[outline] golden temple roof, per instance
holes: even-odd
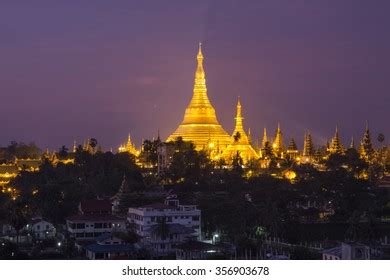
[[[230,144],[231,140],[229,135],[222,127],[217,120],[216,113],[208,97],[207,92],[205,73],[203,66],[203,62],[204,58],[202,52],[201,44],[200,42],[197,57],[197,65],[194,82],[193,95],[191,100],[185,111],[183,121],[173,134],[168,137],[166,141],[174,141],[177,137],[181,137],[185,141],[192,141],[197,149],[203,149],[211,143],[217,148],[220,147],[225,147]]]

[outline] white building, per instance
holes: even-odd
[[[56,235],[56,229],[53,224],[44,220],[40,218],[36,218],[34,219],[33,219],[26,225],[25,229],[30,232],[31,232],[32,236],[36,238],[41,240],[54,238]]]
[[[171,224],[178,224],[192,230],[193,232],[192,236],[200,241],[201,237],[201,212],[196,205],[184,205],[180,204],[178,199],[168,199],[163,203],[152,204],[134,208],[129,208],[128,213],[128,220],[130,224],[134,225],[136,233],[141,236],[142,239],[147,239],[151,237],[151,231],[153,226],[157,225],[163,221],[168,225]]]
[[[346,243],[342,242],[340,246],[324,250],[323,250],[322,254],[323,260],[367,260],[371,259],[371,248],[368,246],[363,244],[357,243]]]

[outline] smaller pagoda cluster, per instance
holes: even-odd
[[[131,137],[130,132],[128,136],[127,142],[119,146],[118,151],[118,152],[122,153],[123,152],[127,152],[135,156],[138,156],[140,153],[137,149],[135,145],[133,143],[131,139]]]
[[[312,136],[311,131],[306,131],[303,138],[303,148],[300,150],[294,138],[290,138],[287,145],[284,144],[283,135],[280,124],[278,124],[273,139],[268,136],[266,127],[263,130],[263,136],[260,144],[256,145],[252,142],[250,128],[247,132],[244,130],[241,103],[239,99],[237,106],[236,124],[232,137],[231,144],[221,153],[221,157],[229,163],[229,160],[238,155],[242,158],[244,164],[248,163],[251,159],[260,160],[262,168],[268,167],[272,160],[276,160],[291,159],[301,163],[314,163],[326,159],[333,154],[345,154],[348,149],[354,149],[359,153],[360,158],[368,162],[372,162],[375,157],[375,150],[372,143],[369,127],[367,122],[363,136],[358,146],[356,147],[353,137],[349,146],[345,147],[341,141],[338,127],[336,126],[334,136],[325,145],[321,146],[315,147]],[[217,156],[211,159],[220,159]]]
[[[291,138],[287,150],[283,150],[283,144],[281,136],[280,126],[278,126],[275,138],[272,145],[267,145],[267,137],[265,128],[262,145],[262,149],[264,152],[268,150],[267,147],[271,147],[274,156],[282,158],[292,158],[302,162],[313,162],[328,158],[332,154],[337,154],[344,155],[348,149],[354,149],[359,152],[360,158],[368,162],[372,162],[375,155],[375,150],[372,143],[369,127],[367,122],[363,137],[356,148],[353,136],[349,146],[346,148],[341,141],[338,128],[336,125],[334,136],[327,142],[325,146],[315,147],[313,141],[310,131],[306,131],[304,135],[303,148],[300,152],[298,149],[295,140]]]

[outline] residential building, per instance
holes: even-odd
[[[134,226],[136,233],[144,239],[150,238],[151,234],[151,230],[153,226],[163,223],[170,224],[179,224],[194,231],[192,235],[195,239],[201,239],[201,212],[196,205],[188,204],[180,204],[179,200],[175,198],[167,198],[164,203],[159,203],[133,208],[129,208],[128,213],[128,222]]]
[[[93,239],[105,233],[120,232],[126,231],[126,219],[112,215],[111,204],[108,200],[89,200],[87,201],[81,201],[79,208],[79,214],[71,216],[66,219],[67,229],[71,236],[75,237],[78,240],[84,240]]]
[[[42,240],[55,238],[56,234],[56,229],[53,224],[40,218],[34,218],[26,225],[25,229],[31,233],[34,238]]]

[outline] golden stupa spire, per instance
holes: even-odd
[[[243,128],[243,124],[242,109],[240,100],[240,96],[238,96],[237,108],[236,113],[236,118],[235,116],[236,123],[234,132],[238,132],[243,136],[243,135],[247,135],[246,134]],[[233,134],[234,135],[236,133],[233,133]]]
[[[334,138],[333,136],[330,148],[330,152],[333,153],[339,153],[339,154],[343,153],[344,149],[342,143],[341,143],[338,130],[338,126],[336,126]]]
[[[266,127],[264,127],[263,132],[262,147],[263,149],[268,141],[267,134],[267,132]]]
[[[204,56],[203,56],[201,43],[200,42],[197,57],[197,63],[194,80],[193,96],[185,111],[184,117],[181,124],[172,135],[170,135],[166,141],[173,141],[178,137],[182,137],[184,141],[192,141],[195,145],[197,149],[201,149],[211,143],[215,144],[217,142],[223,147],[229,145],[231,138],[218,122],[215,111],[208,97],[207,92],[205,73],[203,65]]]
[[[244,129],[243,125],[242,108],[240,100],[240,97],[238,97],[236,117],[235,118],[236,123],[234,131],[232,135],[232,143],[226,149],[223,153],[223,157],[229,161],[238,154],[242,158],[244,162],[246,162],[251,159],[255,159],[259,157],[258,155],[251,145],[247,134]]]
[[[249,142],[250,142],[251,145],[252,143],[252,137],[251,132],[251,128],[248,128],[248,134],[247,132]]]
[[[204,80],[204,83],[202,84],[205,84],[205,73],[203,67],[203,62],[204,58],[202,52],[202,47],[201,49],[202,44],[203,43],[199,42],[199,47],[197,57],[197,66],[195,78],[195,83],[197,78],[199,81]]]
[[[276,129],[275,139],[273,145],[273,149],[278,153],[282,150],[283,146],[282,137],[282,133],[280,128],[280,124],[278,121],[277,131]]]
[[[243,127],[242,107],[241,106],[240,97],[238,97],[237,108],[235,120],[236,122],[235,128],[233,134],[233,140],[236,142],[244,144],[249,144],[249,140],[247,135]]]
[[[351,149],[355,149],[355,145],[354,138],[352,135],[350,147]]]
[[[128,148],[130,146],[132,146],[131,137],[130,133],[128,135],[127,144]]]
[[[194,83],[193,96],[185,114],[183,123],[191,123],[194,121],[193,117],[196,117],[198,122],[200,120],[199,117],[207,117],[207,122],[209,123],[218,124],[216,117],[215,111],[210,102],[207,93],[205,73],[204,69],[203,64],[204,57],[202,53],[201,43],[199,43],[199,48],[197,56],[197,65],[195,73]],[[201,116],[200,114],[194,115],[194,110],[198,110],[203,109],[209,110],[208,111],[206,116]]]

